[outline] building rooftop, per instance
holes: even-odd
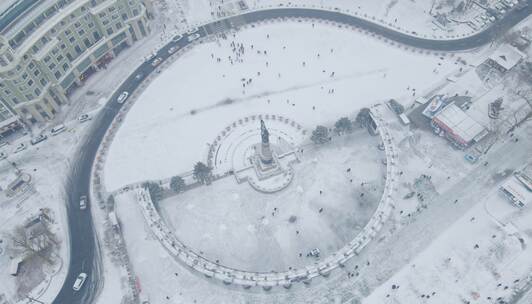
[[[484,127],[468,115],[461,109],[452,102],[433,117],[444,124],[452,130],[452,132],[464,140],[464,141],[469,142],[481,135],[486,131]]]
[[[525,205],[527,205],[532,202],[532,192],[528,191],[519,181],[512,176],[501,185],[501,188],[503,188],[511,194],[514,198],[516,200],[524,204]]]
[[[496,50],[493,54],[489,56],[489,58],[507,70],[509,70],[515,66],[523,58],[527,56],[515,48],[507,44],[504,44]]]

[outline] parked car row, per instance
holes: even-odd
[[[48,140],[48,135],[44,134],[39,135],[34,137],[29,142],[32,146],[37,145],[42,142]],[[59,124],[50,130],[50,136],[56,136],[66,130],[66,126],[64,124]],[[27,149],[28,145],[25,143],[20,143],[14,148],[13,153],[14,154],[18,153]],[[91,120],[93,118],[88,114],[83,114],[78,117],[78,121],[81,123]],[[7,152],[3,151],[0,154],[0,160],[7,158]],[[3,140],[0,144],[0,148],[6,147],[9,143]]]
[[[527,1],[525,0],[501,0],[496,2],[490,7],[487,8],[486,11],[481,14],[474,17],[470,22],[470,24],[473,28],[478,29],[482,28],[494,22],[498,19],[502,18],[506,13],[514,9],[517,9]]]

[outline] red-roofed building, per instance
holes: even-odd
[[[432,125],[437,133],[441,135],[444,135],[460,147],[466,147],[473,143],[478,141],[488,134],[488,130],[468,115],[461,109],[453,103],[451,103],[438,112],[432,119]]]

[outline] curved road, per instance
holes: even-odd
[[[68,273],[63,286],[53,303],[62,304],[92,303],[98,293],[101,274],[98,254],[100,253],[95,237],[92,217],[90,210],[80,211],[79,206],[79,196],[89,194],[92,167],[98,148],[114,118],[118,113],[122,105],[117,103],[116,99],[121,92],[127,91],[131,94],[154,68],[150,64],[145,62],[140,65],[117,89],[106,105],[95,119],[85,140],[80,146],[70,171],[66,187],[68,195],[67,210],[70,240],[70,257]],[[528,6],[522,9],[513,11],[483,31],[468,37],[451,40],[437,40],[422,38],[398,32],[381,25],[353,16],[334,11],[327,11],[316,9],[290,8],[280,8],[255,11],[213,22],[199,27],[196,32],[202,37],[222,31],[248,24],[276,18],[311,18],[332,21],[362,28],[403,44],[418,48],[443,51],[454,51],[472,49],[486,44],[518,23],[532,13],[532,0],[528,0]],[[182,48],[193,42],[188,39],[192,33],[188,33],[176,42],[170,42],[158,51],[158,57],[165,60],[169,57],[168,48],[175,46]],[[88,278],[82,289],[78,292],[73,291],[72,286],[77,275],[82,272],[88,273]],[[136,74],[141,77],[135,78]]]

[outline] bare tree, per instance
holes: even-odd
[[[37,256],[41,258],[49,264],[54,264],[47,249],[49,249],[55,245],[58,245],[58,241],[56,240],[55,236],[51,231],[49,225],[46,221],[41,220],[39,229],[32,232],[23,226],[16,226],[10,237],[13,243],[15,249],[20,250],[22,255],[27,258]]]

